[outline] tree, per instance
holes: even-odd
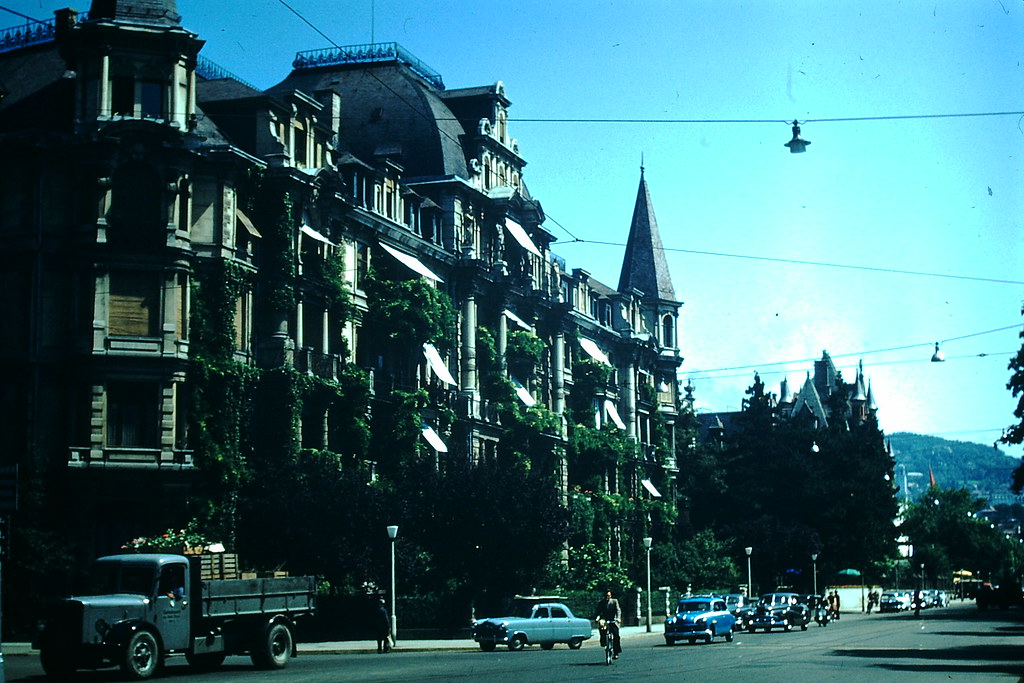
[[[985,500],[975,499],[967,489],[942,489],[932,485],[921,498],[907,509],[901,529],[910,539],[914,548],[914,562],[924,563],[929,575],[942,575],[960,569],[980,570],[984,575],[995,578],[1011,572],[1017,561],[1015,544],[1008,540],[1000,530],[987,520],[978,516],[978,512],[986,505]]]
[[[1017,423],[1007,428],[1000,440],[1004,444],[1019,445],[1024,443],[1024,343],[1021,348],[1009,363],[1008,368],[1014,372],[1006,386],[1018,401],[1014,413]],[[1019,495],[1024,489],[1024,460],[1013,472],[1011,490]],[[1018,335],[1024,340],[1024,330]]]
[[[892,483],[893,463],[884,445],[884,438],[873,415],[860,424],[845,418],[848,408],[837,400],[832,407],[833,419],[823,428],[804,418],[783,418],[756,374],[742,409],[720,447],[712,443],[692,449],[691,463],[709,479],[683,478],[685,496],[692,502],[689,514],[696,530],[707,524],[722,537],[734,537],[740,545],[758,547],[760,584],[791,583],[786,577],[802,571],[812,553],[823,552],[820,568],[836,570],[849,567],[867,567],[892,557],[895,552],[893,521],[898,511]],[[729,505],[716,504],[715,495],[703,489],[719,479],[723,481]]]

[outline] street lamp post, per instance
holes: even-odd
[[[651,563],[650,556],[653,538],[649,537],[644,537],[643,542],[646,552],[646,589],[647,593],[646,600],[646,606],[647,610],[646,617],[646,631],[651,633],[652,629],[651,585]]]
[[[387,528],[387,533],[390,540],[390,568],[391,572],[390,581],[390,626],[392,641],[397,642],[396,592],[395,555],[395,542],[398,531],[398,525],[389,525]]]
[[[813,592],[815,596],[818,594],[817,587],[816,562],[818,555],[816,552],[811,555],[812,562],[813,588]]]
[[[745,552],[747,557],[748,573],[748,584],[747,589],[748,593],[748,597],[753,597],[754,593],[752,584],[751,557],[753,548],[749,546],[745,548]]]

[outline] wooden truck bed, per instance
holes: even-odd
[[[201,607],[203,617],[225,617],[279,613],[296,615],[314,612],[315,578],[310,576],[295,577],[207,580],[202,582]]]

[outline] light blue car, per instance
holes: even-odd
[[[592,637],[592,626],[589,619],[576,618],[565,604],[557,602],[543,602],[525,606],[524,615],[482,619],[474,622],[472,628],[472,637],[484,651],[493,651],[498,644],[506,645],[510,650],[521,650],[525,645],[538,644],[545,650],[550,650],[557,643],[566,643],[570,649],[579,649],[583,641]]]
[[[665,623],[665,640],[667,645],[674,645],[677,641],[685,639],[692,643],[700,639],[707,643],[712,643],[717,636],[724,636],[727,642],[732,642],[735,617],[728,609],[724,598],[716,596],[706,596],[681,599],[676,608],[676,615],[667,619]]]

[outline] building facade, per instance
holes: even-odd
[[[599,486],[610,493],[671,499],[676,465],[673,432],[680,404],[675,373],[682,362],[677,333],[679,311],[643,169],[619,283],[613,289],[553,254],[542,205],[526,188],[523,158],[509,125],[510,102],[503,84],[448,90],[439,75],[394,42],[299,53],[287,78],[263,92],[202,58],[203,40],[183,27],[173,0],[94,0],[88,13],[60,10],[52,21],[13,29],[0,35],[0,270],[5,294],[0,301],[4,462],[19,465],[28,506],[38,505],[93,551],[109,551],[131,536],[177,524],[195,491],[210,486],[218,454],[230,453],[242,437],[213,425],[225,416],[196,416],[218,367],[251,368],[253,373],[285,369],[334,385],[358,369],[374,411],[398,392],[425,391],[420,448],[435,455],[438,468],[451,459],[474,463],[496,457],[504,434],[494,394],[495,375],[524,403],[556,416],[542,441],[564,497],[577,479],[565,456],[569,415],[587,415],[588,427],[611,425],[636,445],[635,455],[604,470]],[[381,292],[412,284],[450,302],[454,317],[438,339],[381,333]],[[294,421],[282,421],[280,440],[363,460],[372,478],[383,465],[378,456],[347,441],[330,404],[307,401]],[[580,363],[607,367],[608,381],[580,389]]]

